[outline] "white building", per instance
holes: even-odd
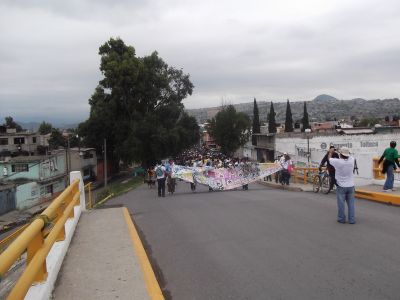
[[[348,147],[356,160],[359,174],[355,174],[357,181],[355,182],[359,185],[366,184],[370,184],[373,177],[373,158],[381,156],[383,152],[389,145],[392,140],[400,142],[400,133],[381,133],[371,134],[363,133],[365,134],[337,135],[289,134],[286,136],[276,136],[275,141],[275,154],[276,156],[287,152],[292,158],[297,165],[303,165],[318,166],[329,148],[330,145],[334,145],[338,149],[343,146]],[[310,154],[308,158],[308,153]]]

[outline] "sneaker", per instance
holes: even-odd
[[[390,189],[393,191],[396,191],[396,189],[394,188]]]
[[[338,223],[345,224],[346,222],[341,220],[337,220]]]
[[[383,188],[382,192],[388,192],[388,190],[384,189]]]

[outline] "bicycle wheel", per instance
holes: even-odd
[[[321,192],[325,194],[328,194],[330,191],[330,179],[329,175],[325,174],[322,178],[321,187]]]
[[[315,175],[313,178],[313,192],[318,193],[320,189],[321,184],[320,177],[321,176]]]

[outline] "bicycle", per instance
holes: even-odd
[[[330,191],[330,177],[327,171],[325,170],[324,170],[313,176],[313,192],[317,193],[320,191],[325,194],[328,194]]]

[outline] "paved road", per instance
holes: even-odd
[[[400,299],[400,289],[400,216],[400,208],[361,200],[356,202],[357,225],[342,224],[336,223],[336,204],[334,195],[322,195],[305,192],[294,192],[270,189],[257,184],[251,185],[249,191],[208,192],[204,187],[192,195],[188,184],[180,182],[175,195],[162,198],[156,197],[156,191],[143,186],[125,195],[110,201],[108,205],[124,205],[128,207],[147,244],[147,249],[161,279],[161,284],[168,298],[185,300],[190,299]]]

